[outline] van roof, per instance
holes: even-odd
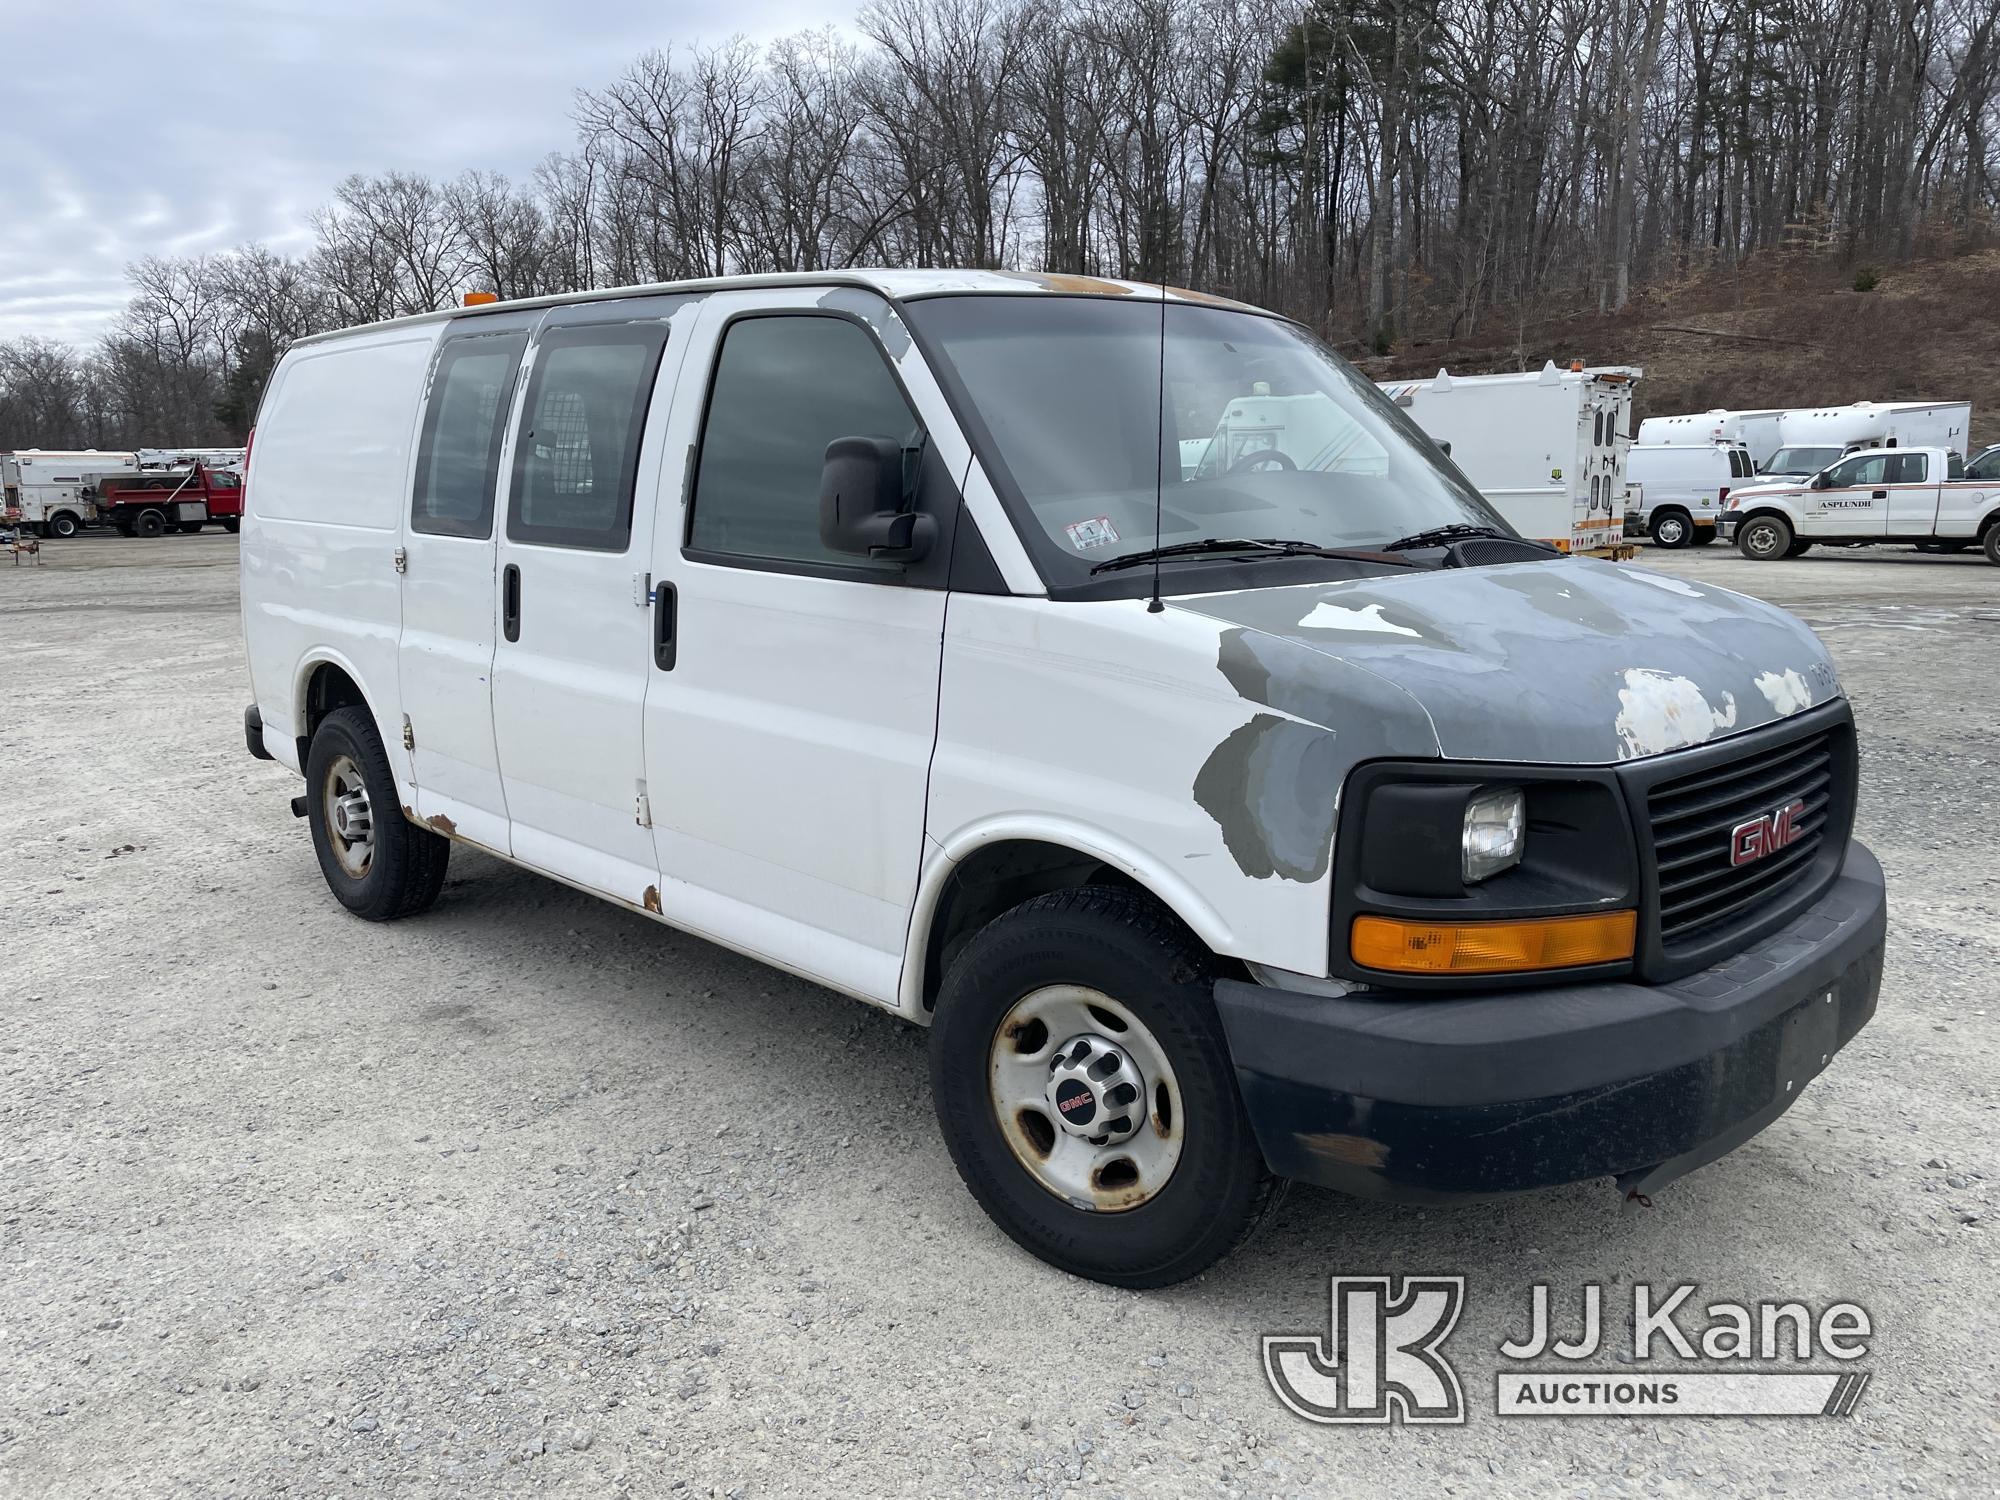
[[[365,331],[489,315],[497,313],[666,294],[806,286],[849,286],[873,291],[893,301],[950,293],[1045,294],[1103,297],[1154,297],[1164,291],[1168,300],[1225,307],[1272,317],[1267,310],[1220,296],[1156,283],[1064,273],[984,270],[857,268],[837,271],[743,275],[607,288],[457,307],[313,334],[295,342],[299,345],[331,340]]]

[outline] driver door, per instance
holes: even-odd
[[[1888,477],[1889,466],[1897,456],[1893,450],[1877,449],[1849,456],[1825,472],[1826,486],[1814,486],[1806,495],[1800,535],[1808,537],[1880,537],[1886,534],[1889,496]]]

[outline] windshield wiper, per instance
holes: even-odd
[[[1096,574],[1159,561],[1170,561],[1231,552],[1247,554],[1243,561],[1270,557],[1313,557],[1371,562],[1406,567],[1417,566],[1407,559],[1389,555],[1384,552],[1331,548],[1307,541],[1266,538],[1210,538],[1125,554],[1093,566],[1089,572]]]
[[[1455,523],[1414,533],[1386,544],[1382,550],[1389,552],[1447,546],[1457,541],[1481,538],[1496,538],[1506,540],[1519,540],[1507,532],[1475,524]]]

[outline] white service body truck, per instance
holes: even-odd
[[[1537,373],[1454,376],[1442,368],[1431,381],[1377,383],[1417,426],[1447,450],[1452,460],[1519,533],[1573,553],[1607,552],[1619,545],[1625,514],[1637,498],[1628,496],[1622,458],[1629,447],[1633,383],[1644,375],[1639,367],[1558,368],[1552,361]]]
[[[1703,413],[1647,417],[1640,422],[1635,439],[1637,445],[1670,446],[1704,446],[1712,443],[1739,444],[1748,449],[1755,464],[1761,468],[1781,444],[1782,409],[1735,410],[1716,409]]]
[[[138,473],[139,464],[135,453],[97,450],[22,450],[0,459],[0,487],[4,487],[5,519],[44,537],[68,537],[96,521],[95,484],[100,478]]]
[[[1762,561],[1801,555],[1813,545],[1917,544],[1928,550],[1961,550],[1980,545],[1990,561],[2000,565],[2000,476],[1968,477],[1958,453],[1940,447],[1896,447],[1853,452],[1804,483],[1781,487],[1765,486],[1732,498],[1722,521],[1724,538],[1733,536],[1744,556]]]
[[[250,459],[240,554],[250,753],[304,775],[296,803],[331,894],[357,917],[388,921],[437,903],[453,845],[467,844],[929,1027],[930,1099],[961,1178],[1006,1234],[1068,1271],[1130,1287],[1184,1280],[1243,1240],[1289,1177],[1431,1203],[1601,1177],[1642,1194],[1731,1150],[1781,1113],[1875,1010],[1886,927],[1881,867],[1851,836],[1858,783],[1853,717],[1826,651],[1800,620],[1743,595],[1525,541],[1375,387],[1304,328],[1254,309],[1140,283],[979,271],[850,271],[682,283],[455,310],[299,340],[268,383]],[[1231,412],[1274,441],[1187,476],[1175,454]],[[369,972],[371,943],[359,928],[327,955],[329,984]],[[680,985],[633,1024],[669,1030],[702,1022]],[[446,893],[439,923],[479,893],[477,876]],[[673,972],[635,925],[633,962]],[[879,1088],[831,1067],[822,1086]],[[907,1127],[907,1089],[882,1124]]]

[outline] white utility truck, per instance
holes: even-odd
[[[1780,446],[1783,409],[1736,410],[1716,409],[1702,413],[1647,417],[1640,422],[1634,444],[1641,446],[1704,447],[1714,443],[1740,445],[1748,450],[1755,465],[1760,469]]]
[[[1733,534],[1742,555],[1759,561],[1801,555],[1813,545],[1917,544],[1928,550],[1962,550],[1979,544],[1990,561],[2000,565],[2000,477],[1969,478],[1959,454],[1939,447],[1898,447],[1854,452],[1802,484],[1761,487],[1732,499],[1721,521],[1725,538]]]
[[[1454,377],[1442,369],[1429,381],[1379,383],[1384,392],[1439,444],[1479,490],[1521,534],[1577,554],[1614,550],[1622,536],[1624,515],[1638,497],[1628,497],[1623,458],[1629,446],[1633,385],[1644,371],[1628,366],[1560,369],[1551,361],[1539,372]]]
[[[98,450],[22,450],[0,459],[0,488],[4,488],[4,519],[44,537],[69,537],[96,521],[96,484],[100,479],[139,473],[139,461],[136,453]]]
[[[1854,719],[1825,649],[1802,622],[1758,599],[1527,541],[1368,381],[1302,326],[1235,303],[1077,276],[909,270],[745,277],[469,307],[298,340],[262,398],[241,531],[241,604],[253,699],[243,718],[248,751],[304,775],[299,814],[332,897],[361,919],[407,918],[438,901],[454,844],[470,845],[929,1028],[929,1100],[963,1182],[1009,1236],[1066,1271],[1136,1288],[1193,1277],[1246,1237],[1288,1178],[1433,1204],[1597,1178],[1641,1196],[1737,1147],[1788,1107],[1875,1011],[1887,931],[1881,866],[1851,835],[1859,786]],[[881,1135],[906,1134],[922,1104],[915,1083],[833,1066],[813,1086],[882,1101]],[[654,1042],[703,1023],[703,1003],[683,993],[628,1013]],[[378,950],[361,927],[326,945],[328,974],[368,976]],[[620,932],[633,964],[666,975],[677,960],[635,923]],[[1176,445],[1227,425],[1224,444],[1186,475]],[[687,1105],[634,1092],[634,1130]],[[467,937],[461,975],[508,961]],[[479,898],[476,880],[444,895],[446,925]],[[1789,1131],[1764,1156],[1819,1150]]]

